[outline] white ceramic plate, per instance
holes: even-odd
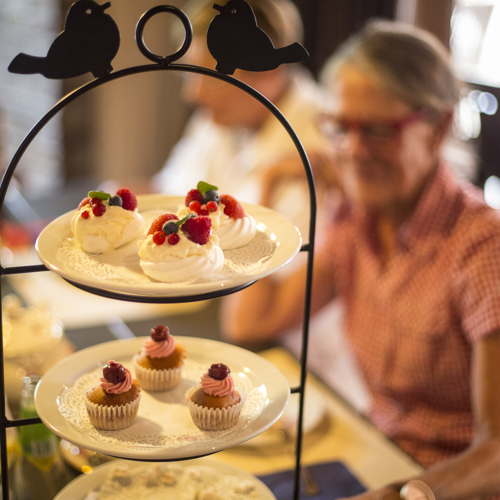
[[[86,390],[98,383],[102,373],[102,367],[111,359],[120,362],[133,371],[132,356],[140,350],[146,336],[99,344],[75,353],[62,360],[44,375],[36,390],[35,401],[37,412],[44,423],[59,436],[76,445],[101,453],[122,458],[141,460],[176,460],[204,456],[242,443],[261,433],[275,423],[282,415],[289,401],[290,391],[287,380],[273,364],[258,355],[235,346],[211,340],[191,337],[174,337],[187,348],[187,360],[182,381],[179,386],[170,391],[151,393],[143,390],[137,419],[129,428],[117,431],[103,431],[91,426],[85,407],[84,397]],[[203,431],[197,428],[192,421],[184,396],[187,389],[199,382],[201,376],[211,364],[222,362],[230,367],[237,389],[247,394],[242,412],[236,425],[226,431]]]
[[[250,243],[237,249],[224,251],[225,260],[224,269],[220,273],[205,276],[191,282],[181,283],[162,283],[151,280],[142,271],[139,264],[137,241],[144,238],[143,235],[115,250],[101,254],[91,254],[84,251],[73,241],[71,231],[71,220],[75,211],[68,212],[50,223],[40,234],[36,243],[36,249],[41,260],[48,268],[70,281],[85,286],[118,293],[146,297],[173,297],[205,294],[216,292],[223,294],[234,288],[240,288],[272,273],[286,265],[299,251],[302,243],[299,231],[287,218],[270,209],[255,205],[242,204],[246,212],[253,216],[257,222],[257,234]],[[145,236],[154,218],[168,212],[176,213],[184,198],[159,195],[138,196],[138,208],[146,221]]]
[[[131,473],[140,474],[156,467],[156,465],[140,462],[120,460],[101,465],[93,470],[91,474],[79,476],[61,490],[54,500],[83,500],[90,491],[100,487],[109,476],[114,467],[121,466],[128,467]],[[229,476],[229,486],[251,482],[253,486],[252,495],[241,494],[240,498],[256,498],[260,500],[272,500],[276,498],[266,485],[254,476],[238,468],[218,461],[212,458],[202,458],[175,464],[184,469],[208,467],[225,476]],[[125,491],[119,491],[116,496],[105,498],[116,498],[116,500],[124,500],[124,494],[129,494],[130,498],[139,499],[151,498],[152,494],[159,495],[154,497],[168,498],[174,500],[181,498],[187,498],[182,494],[186,493],[185,489],[181,493],[178,488],[174,489],[168,486],[148,486],[138,481],[133,483],[133,490],[125,488]],[[221,491],[221,498],[228,498],[229,492]]]

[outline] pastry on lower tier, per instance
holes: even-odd
[[[183,282],[190,281],[206,275],[220,272],[224,265],[224,255],[219,245],[218,237],[212,234],[211,227],[211,221],[209,217],[188,215],[181,220],[174,214],[163,214],[153,221],[146,239],[138,242],[139,249],[140,265],[146,275],[158,281],[165,282]]]
[[[91,191],[88,196],[82,200],[76,213],[73,217],[71,223],[72,234],[85,251],[91,253],[102,253],[117,248],[139,236],[144,228],[144,221],[137,209],[137,200],[134,194],[127,188],[120,188],[115,195],[99,191]]]
[[[151,330],[151,336],[144,341],[142,349],[139,353],[135,355],[133,359],[135,374],[142,388],[149,391],[162,391],[171,389],[177,385],[181,379],[186,357],[186,350],[184,346],[176,342],[170,333],[168,327],[163,325],[159,325]]]
[[[202,376],[201,383],[191,388],[186,392],[185,396],[194,424],[200,428],[206,430],[222,430],[230,428],[236,424],[245,401],[245,396],[239,393],[235,388],[233,379],[230,375],[230,369],[222,363],[212,364],[207,373]]]
[[[184,206],[181,205],[177,213],[178,217],[183,217],[190,213],[211,217],[213,233],[219,237],[219,244],[222,250],[227,250],[241,247],[247,244],[255,237],[257,230],[257,225],[255,219],[244,211],[243,207],[233,196],[225,194],[219,195],[217,187],[200,180],[196,189],[190,190],[186,195]]]
[[[110,360],[103,370],[103,376],[101,379],[101,383],[88,390],[85,396],[85,401],[90,421],[96,428],[107,430],[118,430],[126,428],[133,424],[137,415],[141,396],[141,389],[137,380],[133,379],[130,371],[122,365],[112,360]]]

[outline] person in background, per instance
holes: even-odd
[[[307,231],[309,220],[309,195],[303,166],[295,146],[285,129],[267,108],[245,92],[229,84],[213,78],[186,72],[183,88],[183,97],[195,108],[182,136],[162,169],[153,179],[154,190],[168,194],[183,195],[201,179],[219,187],[219,192],[231,194],[241,201],[269,206],[291,219],[303,231]],[[295,64],[284,64],[273,70],[261,72],[236,70],[233,76],[252,87],[276,105],[293,127],[312,161],[320,161],[328,146],[315,125],[314,118],[326,99],[326,94],[305,68]],[[302,23],[296,7],[290,0],[248,0],[256,16],[257,24],[270,38],[277,49],[302,40]],[[198,0],[187,5],[185,9],[193,25],[193,43],[186,56],[186,63],[214,69],[216,62],[207,49],[206,35],[209,24],[218,13],[214,8],[212,0]],[[291,164],[299,164],[293,175],[285,175]],[[270,179],[271,166],[274,171]]]
[[[349,344],[372,397],[366,413],[373,423],[426,469],[419,477],[356,497],[363,500],[376,499],[388,500],[422,498],[452,500],[487,498],[500,493],[500,286],[500,214],[486,205],[481,192],[465,181],[459,179],[442,159],[444,144],[452,126],[453,114],[461,89],[450,67],[448,52],[432,35],[413,27],[388,21],[374,21],[344,43],[328,65],[327,76],[332,106],[319,117],[318,123],[334,149],[343,198],[331,212],[328,223],[317,226],[312,302],[313,314],[338,298],[344,302],[346,328]],[[306,269],[300,269],[283,280],[269,277],[226,299],[222,316],[227,338],[240,344],[248,340],[278,338],[291,327],[302,322]]]

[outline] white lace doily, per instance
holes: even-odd
[[[107,477],[98,488],[87,494],[84,500],[91,500],[95,498],[102,500],[136,500],[140,498],[146,498],[150,500],[170,499],[195,500],[258,500],[260,496],[254,481],[221,473],[213,467],[202,465],[166,464],[145,464],[136,468],[129,468],[126,463],[119,466],[111,467]]]
[[[246,394],[246,400],[237,424],[230,429],[223,431],[203,431],[197,428],[192,421],[184,396],[187,389],[199,382],[201,376],[206,371],[206,367],[188,358],[182,380],[178,386],[172,390],[158,393],[142,391],[138,415],[134,424],[128,428],[116,431],[106,431],[97,429],[90,423],[85,406],[85,392],[99,383],[102,376],[102,367],[97,369],[78,378],[72,386],[64,389],[60,396],[59,410],[63,416],[74,428],[88,439],[101,443],[119,444],[123,450],[152,450],[160,448],[177,448],[197,443],[216,440],[220,446],[226,439],[229,443],[245,432],[245,428],[259,416],[264,406],[266,394],[262,391],[262,387],[253,387],[249,379],[240,376],[235,378],[235,385],[238,391]],[[134,373],[132,360],[122,363]]]

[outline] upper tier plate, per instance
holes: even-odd
[[[73,444],[108,455],[130,459],[156,461],[178,460],[206,455],[234,446],[254,437],[273,425],[281,416],[289,401],[290,391],[287,380],[273,364],[258,355],[235,346],[207,339],[173,336],[177,341],[186,347],[187,359],[182,379],[179,385],[170,391],[156,392],[142,391],[138,415],[131,427],[116,431],[106,431],[97,429],[90,423],[85,406],[85,392],[99,383],[104,365],[111,359],[121,363],[133,372],[132,357],[140,350],[145,337],[115,341],[99,344],[77,352],[65,358],[46,373],[36,389],[35,402],[37,412],[42,420],[52,431]],[[204,431],[197,428],[192,421],[184,396],[187,389],[198,383],[211,364],[220,362],[229,365],[237,389],[247,395],[242,412],[236,425],[224,431]]]
[[[37,240],[36,247],[40,260],[51,270],[77,285],[133,297],[154,298],[165,297],[166,303],[170,297],[199,296],[211,294],[224,295],[235,289],[240,289],[276,271],[286,265],[299,251],[302,243],[299,231],[288,219],[274,211],[261,206],[242,204],[246,212],[254,217],[258,225],[257,235],[249,244],[237,249],[224,251],[225,257],[224,269],[219,273],[199,278],[195,281],[182,283],[164,283],[153,281],[142,272],[139,263],[137,242],[142,236],[113,251],[97,254],[86,253],[73,241],[71,230],[71,220],[75,211],[68,212],[52,222],[42,231]],[[146,221],[145,236],[154,218],[163,213],[176,213],[185,198],[159,195],[138,196],[138,208]]]

